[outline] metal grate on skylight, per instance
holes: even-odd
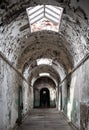
[[[57,31],[59,31],[59,27],[60,23],[63,10],[63,8],[57,6],[47,5],[37,5],[39,6],[31,7],[30,7],[26,9],[27,11],[28,16],[29,20],[30,28],[31,28],[31,32],[45,30],[51,30],[59,32]]]

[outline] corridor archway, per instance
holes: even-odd
[[[56,99],[57,97],[56,86],[54,82],[51,78],[47,77],[41,77],[39,78],[35,81],[35,82],[33,86],[33,91],[34,99],[33,104],[34,102],[34,108],[52,108],[56,107]]]

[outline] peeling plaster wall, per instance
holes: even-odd
[[[80,128],[80,93],[81,87],[79,81],[81,82],[80,69],[80,67],[78,70],[74,72],[71,76],[71,80],[69,86],[69,93],[68,106],[69,110],[67,114],[69,118],[74,124],[76,126],[79,128]]]
[[[89,39],[88,35],[89,35],[88,29],[88,25],[85,23],[88,23],[84,21],[87,21],[83,19],[85,18],[81,18],[81,12],[79,12],[80,16],[79,17],[77,13],[78,12],[74,13],[71,11],[73,10],[69,11],[71,9],[69,8],[66,9],[66,15],[64,12],[62,19],[62,21],[60,29],[61,33],[63,34],[65,38],[68,42],[70,46],[67,45],[67,46],[72,53],[72,55],[75,61],[74,62],[75,65],[87,54],[89,50],[88,49],[88,43]]]
[[[20,50],[24,48],[24,40],[22,43],[21,38],[22,37],[28,33],[29,33],[29,28],[22,32],[19,31],[19,28],[24,25],[27,24],[28,20],[27,19],[27,15],[25,14],[20,14],[22,15],[18,18],[13,22],[12,22],[8,25],[7,25],[3,27],[5,28],[1,27],[0,38],[1,43],[0,46],[0,52],[1,50],[12,63],[14,62],[15,64],[14,60],[15,62],[16,60],[19,55]]]
[[[24,80],[23,82],[23,115],[25,115],[29,110],[33,108],[33,89],[30,85],[29,87],[28,85]]]
[[[83,18],[85,17],[81,17],[81,11],[78,11],[74,12],[74,10],[70,8],[69,7],[64,5],[64,9],[65,9],[64,13],[62,17],[62,21],[60,29],[60,32],[68,42],[69,44],[66,45],[69,51],[73,57],[73,59],[72,59],[75,65],[89,52],[88,41],[89,43],[89,30],[87,21]],[[24,25],[28,23],[28,20],[26,12],[23,12],[16,18],[10,24],[6,25],[0,27],[0,43],[1,41],[0,47],[0,51],[2,51],[10,61],[14,64],[18,61],[18,58],[26,47],[27,47],[29,43],[26,43],[26,39],[30,32],[28,27],[26,30],[20,32],[19,29]],[[31,40],[33,39],[34,43],[35,42],[34,40],[35,37],[33,33],[33,38]],[[80,17],[79,15],[80,13]],[[40,36],[40,33],[39,34]]]
[[[64,81],[61,86],[62,88],[62,108],[65,114],[67,114],[67,81]]]
[[[80,128],[80,94],[79,96],[80,92],[80,88],[79,84],[80,85],[78,80],[80,80],[80,73],[75,72],[62,83],[60,87],[62,87],[62,109],[63,111],[69,119],[69,121],[72,121],[74,125],[78,128]]]
[[[88,130],[89,128],[89,58],[85,63],[74,72],[74,74],[72,74],[72,79],[73,81],[71,83],[71,87],[73,87],[74,93],[74,97],[73,99],[74,105],[72,109],[73,110],[72,112],[73,120],[76,120],[73,122],[77,124],[76,125],[80,123],[80,129],[83,130]],[[79,120],[80,117],[80,122]]]
[[[28,5],[36,5],[40,3],[43,3],[43,1],[39,1],[35,0],[30,2],[30,4],[26,5],[25,3],[25,5],[21,3],[23,9],[20,13],[11,17],[13,13],[13,9],[12,7],[9,13],[9,17],[6,16],[6,11],[4,16],[3,17],[4,23],[3,25],[2,22],[1,17],[0,18],[0,51],[10,60],[12,64],[16,66],[18,63],[18,59],[20,63],[21,54],[25,51],[24,50],[29,47],[29,43],[36,43],[37,40],[41,42],[42,44],[43,35],[47,33],[48,37],[49,37],[50,32],[51,31],[47,32],[46,31],[42,32],[44,34],[41,34],[41,32],[30,34],[29,28],[25,29],[24,31],[20,31],[20,28],[24,25],[28,24],[28,20],[27,15],[25,10]],[[4,129],[10,130],[14,125],[18,117],[18,106],[17,102],[18,98],[18,86],[22,84],[23,90],[23,115],[31,108],[33,107],[33,94],[32,96],[33,89],[29,88],[30,86],[27,85],[27,83],[23,82],[21,78],[17,73],[0,58],[0,85],[1,83],[0,90],[0,104],[1,108],[0,115],[0,125],[1,129],[6,130]],[[89,87],[88,89],[89,83],[89,69],[88,71],[89,60],[83,64],[78,70],[71,75],[71,79],[70,81],[69,88],[65,82],[62,85],[63,94],[62,97],[62,103],[63,101],[62,107],[64,111],[72,122],[78,127],[79,127],[83,130],[89,129],[89,119],[88,115],[89,109]],[[76,5],[77,4],[72,0],[72,2],[74,2],[69,5],[71,6],[63,5],[64,9],[64,11],[60,28],[60,32],[59,32],[61,37],[66,39],[67,43],[66,45],[65,43],[66,53],[68,52],[72,55],[71,62],[72,62],[74,66],[87,54],[89,53],[89,22],[85,17],[84,13],[80,9],[76,9],[72,6],[76,6]],[[89,12],[86,5],[84,1],[82,0],[77,6],[80,6],[86,11],[84,12]],[[15,8],[19,13],[18,5],[14,6],[13,6],[15,11]],[[2,11],[0,8],[0,16],[3,14],[4,10]],[[48,38],[46,42],[50,43],[50,39]],[[59,37],[58,36],[55,32],[54,35],[55,37]],[[55,38],[57,43],[59,43],[59,40]],[[28,37],[30,38],[29,42],[27,41]],[[54,0],[52,4],[54,4],[55,6],[55,4]],[[44,1],[45,4],[48,1]],[[59,5],[61,4],[55,3]],[[43,44],[45,41],[45,38],[44,40]],[[20,3],[19,6],[20,8]]]
[[[70,4],[71,2],[71,6],[75,7],[76,10],[78,7],[79,7],[83,9],[87,17],[89,18],[89,5],[88,7],[89,3],[89,0],[71,0]]]
[[[18,73],[14,70],[4,61],[2,60],[4,59],[0,58],[0,129],[3,130],[9,130],[14,127],[15,124],[17,120],[18,116],[18,90],[19,86],[22,86],[23,90],[25,87],[25,90],[23,91],[23,95],[28,98],[29,98],[29,100],[27,99],[23,100],[23,104],[29,104],[24,107],[23,108],[23,114],[24,116],[29,109],[31,109],[31,100],[30,95],[32,93],[30,89],[29,87],[29,89],[30,93],[27,90],[29,86],[28,86],[26,82],[25,82],[24,86],[22,83],[22,79]],[[29,93],[29,95],[27,94]],[[26,109],[27,111],[25,111]]]
[[[88,70],[89,66],[89,59],[82,64],[82,66],[81,66],[74,72],[73,72],[67,80],[68,81],[66,81],[62,83],[62,99],[63,105],[62,103],[62,108],[65,114],[66,114],[70,121],[72,121],[74,125],[82,130],[88,130],[89,128],[89,68]],[[67,109],[67,110],[65,109],[66,107]],[[66,84],[64,83],[67,82],[66,83]],[[65,84],[64,86],[63,84],[64,84]]]
[[[18,84],[19,86],[18,79],[18,75],[14,72],[13,74],[13,70],[0,58],[1,75],[0,84],[1,84],[0,88],[2,89],[1,97],[2,99],[2,103],[0,103],[0,107],[2,104],[2,109],[1,113],[4,115],[0,118],[2,121],[1,120],[2,124],[3,125],[0,125],[1,128],[2,126],[2,130],[8,129],[6,130],[8,130],[13,127],[15,123],[17,118],[18,118]]]
[[[80,119],[81,126],[81,130],[88,130],[89,128],[89,59],[82,65],[81,70],[82,72],[80,86],[81,84],[81,88],[80,95],[81,93],[80,102],[80,115],[81,121]]]
[[[59,82],[58,93],[58,108],[59,112],[60,110],[64,110],[63,111],[67,116],[67,97],[68,99],[67,95],[68,97],[67,90],[67,80],[64,81],[64,82],[60,84]]]

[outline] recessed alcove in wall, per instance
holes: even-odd
[[[34,108],[48,108],[48,107],[52,108],[56,107],[56,99],[57,97],[56,86],[54,82],[51,78],[44,76],[46,77],[39,77],[35,82],[33,86],[33,90],[34,100]]]
[[[44,107],[50,107],[50,92],[48,88],[42,88],[40,91],[40,107],[46,108]]]

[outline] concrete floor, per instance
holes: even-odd
[[[29,114],[29,116],[25,119],[23,123],[18,129],[19,130],[74,130],[67,122],[64,117],[62,113],[60,113],[55,109],[33,109]]]

